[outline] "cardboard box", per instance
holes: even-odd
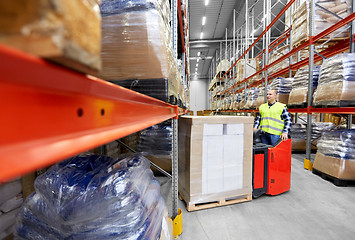
[[[179,118],[179,191],[186,202],[194,204],[224,200],[246,195],[252,193],[252,159],[253,117],[218,116],[204,117],[196,117],[184,116]]]
[[[334,177],[345,180],[355,180],[355,161],[350,160],[346,160],[338,158],[327,156],[317,151],[313,166],[313,168],[319,171],[327,174]]]
[[[278,96],[278,100],[279,102],[284,104],[288,104],[289,94],[279,94]]]
[[[101,48],[101,18],[97,2],[92,0],[44,0],[40,1],[36,0],[12,0],[12,1],[0,1],[0,42],[24,51],[50,60],[70,68],[86,73],[92,74],[98,72],[101,68],[100,50]]]
[[[306,151],[306,149],[307,141],[304,139],[293,139],[291,135],[292,141],[292,151]],[[311,150],[317,150],[317,147],[315,146],[316,144],[316,140],[311,146]]]

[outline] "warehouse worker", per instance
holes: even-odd
[[[287,110],[286,105],[276,101],[277,94],[277,90],[269,90],[267,93],[267,103],[262,104],[259,108],[259,113],[255,120],[254,125],[254,132],[261,124],[261,130],[265,133],[261,137],[262,142],[269,145],[276,145],[276,144],[280,138],[285,142],[288,138],[288,133],[290,129],[292,122],[291,116]]]

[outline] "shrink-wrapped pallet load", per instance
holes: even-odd
[[[347,130],[342,130],[330,131],[322,135],[322,138],[319,140],[317,145],[318,149],[314,162],[313,167],[316,170],[336,178],[346,180],[355,180],[355,129],[349,129]]]
[[[259,69],[259,63],[256,58],[255,60],[253,57],[253,59],[249,59],[245,60],[246,59],[240,59],[237,63],[237,79],[236,77],[237,82],[240,82],[252,75],[256,73]],[[247,61],[247,65],[246,63]]]
[[[0,43],[2,43],[29,53],[48,59],[52,61],[81,72],[93,74],[97,72],[101,69],[100,51],[101,47],[101,19],[98,4],[96,0],[44,0],[40,1],[36,0],[11,0],[11,1],[0,1]]]
[[[256,107],[256,101],[259,95],[260,89],[261,88],[251,88],[249,93],[248,95],[248,99],[245,105],[245,109],[255,109]]]
[[[325,60],[321,68],[319,79],[319,83],[314,95],[314,105],[347,106],[353,106],[355,102],[355,94],[354,90],[355,86],[355,54],[351,53],[346,53],[344,54],[340,54],[333,57]]]
[[[102,0],[100,6],[102,17],[102,48],[101,55],[103,63],[103,71],[97,76],[103,79],[112,81],[119,85],[126,84],[125,81],[137,80],[135,84],[144,88],[159,88],[163,85],[168,94],[169,102],[176,103],[178,98],[181,83],[181,79],[179,70],[175,60],[171,44],[170,22],[170,6],[167,1],[159,0],[136,0],[132,1],[106,0]],[[146,86],[145,80],[153,80],[149,87]],[[176,98],[170,101],[170,97]]]
[[[292,124],[290,131],[290,135],[292,138],[292,150],[297,151],[305,151],[306,149],[306,124],[298,123],[294,123],[296,124]],[[320,137],[322,134],[334,129],[335,125],[333,123],[327,122],[313,122],[312,125],[311,141],[312,141],[311,149],[317,149],[316,147],[317,141]]]
[[[307,104],[308,87],[309,71],[308,66],[307,66],[298,70],[294,78],[292,85],[292,89],[290,93],[288,103],[289,105],[304,106]],[[315,66],[313,72],[313,80],[312,78],[313,89],[317,88],[319,75],[320,66]]]
[[[270,55],[269,62],[269,64],[273,63],[274,61],[285,55],[289,52],[289,45],[285,45],[281,47],[280,48],[274,49]],[[273,74],[289,66],[289,59],[287,58],[275,65],[268,68],[268,72],[269,74]]]
[[[282,102],[280,103],[288,104],[289,95],[291,91],[292,88],[293,78],[286,78],[278,77],[271,82],[269,86],[269,89],[277,90],[277,101]]]
[[[230,61],[226,60],[228,59],[224,59],[222,60],[221,60],[217,67],[217,72],[215,73],[219,74],[218,73],[222,74],[226,72],[230,67]],[[222,77],[222,76],[223,75],[219,76]]]
[[[255,102],[255,107],[257,110],[260,106],[261,105],[264,103],[265,88],[263,87],[261,87],[257,98]]]
[[[231,203],[251,200],[252,176],[252,138],[253,117],[247,117],[224,116],[202,117],[196,117],[184,116],[179,118],[179,191],[183,198],[187,204],[187,209],[191,211],[216,206],[226,205]],[[196,204],[202,204],[200,207]]]
[[[35,182],[35,191],[26,200],[18,214],[16,225],[16,239],[149,239],[158,239],[161,233],[165,206],[164,200],[160,193],[160,185],[149,168],[149,161],[140,155],[121,156],[119,160],[110,158],[106,156],[90,155],[88,156],[77,156],[52,166],[49,170],[37,178]]]
[[[314,35],[316,35],[338,22],[342,19],[350,15],[351,11],[351,2],[347,0],[315,0],[315,4],[320,6],[335,14],[332,14],[316,6],[315,11],[315,16]],[[295,8],[292,15],[293,21],[292,27],[293,31],[292,38],[292,48],[294,48],[301,44],[301,43],[309,40],[309,0],[305,1],[300,1],[302,2],[299,6]],[[323,38],[325,39],[334,38],[349,38],[349,31],[346,30],[346,26],[343,26]]]
[[[156,164],[160,167],[166,171],[171,172],[172,160],[172,130],[171,121],[168,120],[164,122],[150,127],[141,131],[137,145],[137,151],[141,153],[152,162]]]

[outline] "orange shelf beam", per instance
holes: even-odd
[[[2,115],[0,119],[1,136],[0,141],[0,182],[2,182],[46,166],[93,148],[130,134],[184,113],[183,110],[162,101],[129,90],[97,78],[69,70],[50,63],[37,57],[0,45],[0,90]]]

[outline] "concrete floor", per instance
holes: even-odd
[[[323,179],[309,171],[303,169],[303,160],[304,154],[292,154],[292,160],[291,183],[291,190],[283,194],[276,196],[262,196],[249,202],[214,208],[192,212],[187,212],[185,202],[179,201],[179,206],[183,212],[183,232],[179,239],[186,240],[194,240],[207,239],[214,240],[255,239],[274,239],[272,240],[285,239],[355,239],[355,186],[343,187],[337,187],[332,183]],[[166,178],[160,178],[162,185],[161,191],[167,202],[170,213],[171,209],[171,182]]]

